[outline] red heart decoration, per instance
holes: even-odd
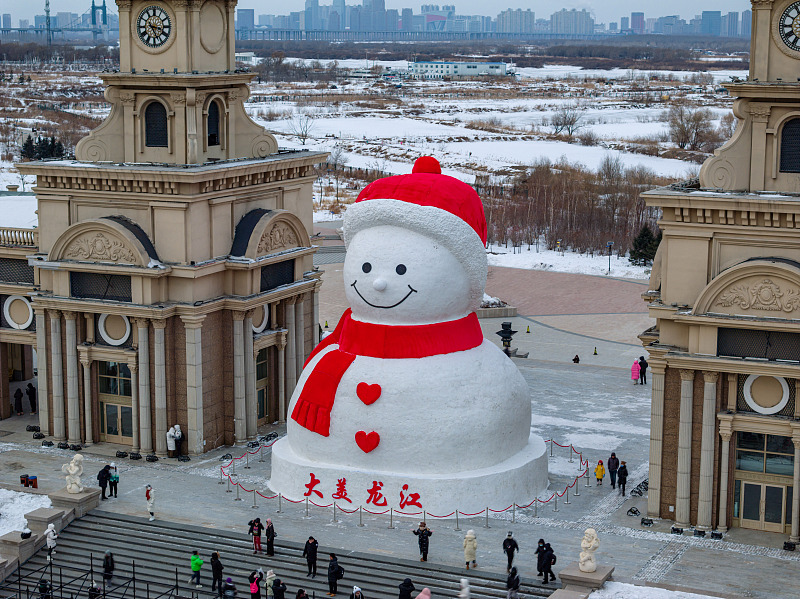
[[[380,437],[378,433],[374,431],[367,433],[364,431],[358,431],[355,435],[355,440],[360,449],[366,453],[373,451],[378,445],[380,441]]]
[[[357,385],[357,395],[362,402],[366,405],[370,405],[376,401],[380,397],[382,390],[380,384],[369,384],[362,382]]]

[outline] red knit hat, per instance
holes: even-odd
[[[470,294],[473,305],[477,308],[482,300],[486,280],[487,266],[485,247],[487,236],[487,227],[481,200],[473,188],[460,180],[442,174],[438,160],[426,155],[416,161],[411,174],[394,176],[377,180],[367,186],[359,195],[355,203],[346,210],[343,225],[345,245],[349,246],[351,240],[358,231],[371,227],[388,225],[409,229],[434,239],[448,249],[464,266],[470,281]]]

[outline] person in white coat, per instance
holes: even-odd
[[[166,438],[168,453],[168,457],[175,458],[176,442],[175,432],[175,428],[173,425],[166,434]]]
[[[155,521],[154,512],[154,490],[149,483],[146,487],[146,491],[145,496],[147,505],[147,509],[150,516],[149,521]]]
[[[47,528],[44,534],[46,541],[47,550],[48,550],[47,560],[51,562],[52,556],[55,552],[56,542],[58,536],[55,530],[54,524],[50,523]]]
[[[463,543],[464,553],[466,565],[466,569],[470,570],[470,562],[472,562],[472,567],[477,568],[476,560],[477,546],[477,541],[476,536],[473,530],[468,530],[465,536]]]

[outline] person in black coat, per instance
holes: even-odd
[[[643,385],[646,384],[646,372],[649,365],[647,361],[645,360],[644,356],[640,356],[639,361],[640,371],[639,380],[639,384]]]
[[[418,536],[418,543],[421,556],[420,561],[427,561],[427,556],[429,548],[429,538],[432,534],[432,530],[427,527],[425,522],[420,522],[418,529],[411,531]]]
[[[555,555],[550,543],[546,543],[543,558],[542,570],[544,575],[543,584],[548,584],[548,582],[555,581],[555,576],[552,570],[552,567],[555,560]]]
[[[519,551],[519,547],[517,541],[513,537],[513,533],[509,531],[506,539],[503,541],[502,546],[503,551],[506,553],[507,559],[507,572],[510,572],[514,558],[515,551]]]
[[[612,452],[606,463],[610,478],[611,482],[612,489],[614,489],[616,485],[616,480],[620,462],[616,456],[615,452]]]
[[[15,400],[14,405],[15,410],[18,416],[22,416],[23,414],[22,402],[23,394],[22,390],[18,388],[15,392],[14,397]]]
[[[331,552],[330,556],[327,575],[329,590],[328,596],[334,597],[338,591],[338,581],[341,575],[340,572],[341,567],[339,566],[337,556]]]
[[[263,569],[259,568],[258,570],[254,571],[249,575],[248,580],[250,588],[250,593],[251,599],[261,599],[261,583],[264,577]]]
[[[110,583],[112,579],[115,566],[113,555],[111,551],[107,550],[104,555],[102,567],[103,569],[103,577],[107,586]]]
[[[512,567],[506,581],[507,599],[514,599],[518,597],[518,593],[520,586],[520,578],[517,572],[517,567]]]
[[[628,476],[628,471],[625,460],[624,462],[623,460],[617,474],[618,478],[618,482],[620,489],[621,495],[625,496],[625,489]]]
[[[212,582],[211,590],[213,593],[216,589],[220,596],[222,595],[223,587],[222,579],[224,567],[221,563],[218,552],[214,552],[211,556]]]
[[[287,587],[278,577],[273,581],[272,588],[272,592],[274,599],[285,599],[285,595]]]
[[[237,594],[237,590],[234,584],[229,576],[225,581],[222,591],[222,597],[225,599],[231,599],[235,598]]]
[[[537,557],[537,576],[543,576],[543,567],[545,548],[545,543],[543,539],[539,539],[535,553]]]
[[[37,396],[37,392],[35,388],[32,383],[28,383],[27,387],[25,392],[28,398],[31,409],[31,414],[35,415],[37,412],[37,401],[36,403]]]
[[[265,530],[265,534],[267,542],[267,556],[274,556],[274,542],[276,535],[275,529],[270,518],[266,519],[267,525]]]
[[[97,476],[97,479],[102,492],[101,500],[106,500],[106,490],[109,480],[111,476],[110,471],[110,465],[105,465],[100,471]]]
[[[307,561],[308,569],[307,577],[316,577],[318,543],[313,536],[310,536],[304,547],[303,554]]]
[[[416,590],[410,578],[405,578],[403,582],[399,586],[399,594],[398,599],[411,599],[411,593]]]

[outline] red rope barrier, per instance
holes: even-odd
[[[386,510],[382,512],[373,512],[364,508],[362,508],[364,512],[366,512],[373,515],[383,515],[389,513],[390,510]]]
[[[332,506],[334,504],[321,505],[315,503],[315,502],[308,500],[310,501],[308,502],[317,507],[324,508],[328,508]]]
[[[282,499],[290,502],[291,503],[297,504],[300,503],[304,503],[305,499],[294,501],[290,499],[285,496],[282,496]],[[312,503],[314,502],[309,502]]]
[[[437,519],[447,518],[455,514],[455,510],[449,514],[442,516],[438,516],[427,512],[427,516],[432,518]]]
[[[524,506],[518,506],[520,505],[516,506],[521,509],[526,509],[528,508],[536,502],[539,500],[537,499],[535,499],[528,504]]]
[[[500,510],[495,510],[491,508],[488,508],[489,511],[495,513],[502,513],[507,511],[511,509],[513,504],[511,506],[510,504],[507,508]]]
[[[261,497],[265,499],[274,499],[278,497],[278,495],[277,494],[272,496],[266,496],[257,491],[255,492]]]
[[[337,509],[347,514],[351,514],[356,513],[360,510],[356,509],[351,511],[349,511],[337,505]]]
[[[421,514],[423,514],[423,512],[406,513],[401,511],[395,511],[393,513],[405,516],[417,516]]]
[[[554,444],[558,446],[563,448],[566,447],[570,447],[567,445],[562,445],[554,441],[550,441]]]
[[[459,511],[459,514],[463,516],[467,516],[469,517],[484,514],[484,511],[482,511],[472,514],[470,514],[462,512]]]

